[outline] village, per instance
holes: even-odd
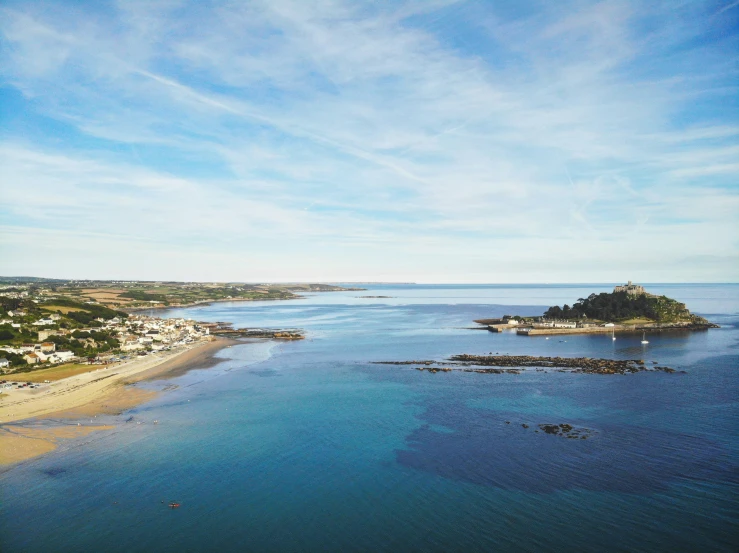
[[[28,366],[43,363],[54,364],[78,361],[93,363],[102,363],[120,360],[115,351],[108,355],[98,355],[82,358],[71,351],[57,350],[56,343],[47,339],[58,336],[78,341],[82,345],[91,349],[96,348],[98,344],[94,338],[85,334],[100,334],[102,330],[115,334],[120,345],[119,352],[135,352],[141,356],[149,352],[155,352],[194,342],[208,337],[210,333],[210,325],[196,323],[192,320],[180,319],[163,319],[141,315],[133,315],[122,321],[116,317],[106,321],[101,318],[95,319],[104,326],[86,329],[79,329],[73,332],[65,329],[47,330],[38,331],[38,343],[21,344],[19,347],[0,346],[0,354],[15,354],[21,356]],[[0,369],[8,370],[10,363],[8,358],[0,358]],[[50,318],[49,321],[40,318],[39,322],[46,326],[55,320]]]
[[[133,356],[143,356],[204,340],[212,340],[211,329],[218,326],[180,318],[166,319],[140,314],[131,314],[113,310],[92,301],[76,302],[55,297],[46,290],[13,286],[0,289],[0,371],[6,375],[17,373],[19,378],[41,369],[78,364],[111,364]]]
[[[0,380],[0,387],[37,387],[43,384],[96,369],[89,365],[108,366],[159,353],[180,351],[202,343],[215,341],[219,337],[231,339],[240,338],[291,340],[303,340],[304,334],[299,329],[234,329],[231,324],[222,322],[208,323],[182,318],[162,318],[131,308],[124,309],[96,299],[81,297],[71,297],[66,293],[60,293],[60,287],[48,284],[15,282],[10,285],[0,286],[0,373],[16,383]]]
[[[104,366],[124,361],[134,356],[141,357],[206,340],[216,340],[210,336],[210,329],[208,325],[198,324],[191,320],[179,319],[162,319],[140,315],[134,315],[125,320],[114,318],[104,322],[102,327],[74,331],[78,338],[65,329],[38,331],[39,338],[38,342],[25,344],[15,347],[9,346],[0,346],[0,370],[12,382],[4,381],[0,383],[1,387],[40,387],[41,381],[31,377],[32,373],[45,374],[49,372],[43,369],[75,367],[82,365],[95,365]],[[102,353],[97,350],[98,343],[92,335],[101,335],[101,330],[116,335],[119,346]],[[58,349],[53,339],[59,337],[76,342],[85,349],[82,355],[70,350]],[[12,357],[24,361],[25,365],[9,362]],[[49,380],[44,380],[43,384],[48,384]]]

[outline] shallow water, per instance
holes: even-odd
[[[229,303],[166,312],[168,316],[231,321],[237,326],[303,327],[309,339],[290,343],[260,342],[227,348],[220,365],[144,386],[168,390],[155,400],[113,419],[121,422],[115,432],[74,441],[52,454],[23,464],[1,475],[0,538],[1,551],[581,551],[735,551],[739,546],[738,396],[739,388],[739,285],[649,285],[648,289],[686,302],[690,309],[724,325],[709,332],[654,334],[645,348],[637,336],[568,336],[562,340],[469,330],[473,319],[510,313],[539,314],[545,305],[568,303],[607,286],[374,286],[365,292],[322,293],[294,302]],[[517,375],[418,372],[408,367],[370,364],[377,360],[442,359],[456,353],[492,353],[654,359],[686,374],[645,373],[621,376],[529,372]],[[594,431],[589,440],[569,440],[534,431],[538,423],[565,423]],[[183,507],[170,511],[163,502],[179,500]],[[393,296],[386,299],[359,298],[365,294]]]

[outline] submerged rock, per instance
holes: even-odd
[[[538,427],[547,434],[555,435],[570,439],[585,439],[593,434],[593,430],[586,428],[578,428],[566,423],[559,424],[539,424]]]

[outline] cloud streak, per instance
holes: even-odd
[[[678,260],[739,257],[737,200],[739,137],[736,109],[736,11],[711,2],[642,4],[623,1],[530,5],[503,10],[476,0],[380,4],[329,0],[308,3],[284,0],[202,4],[185,1],[96,3],[74,12],[55,2],[7,2],[0,21],[5,58],[2,68],[3,100],[14,103],[17,114],[2,135],[4,228],[45,233],[53,271],[77,277],[86,241],[95,253],[104,233],[121,253],[119,262],[94,268],[95,276],[195,278],[299,280],[305,278],[482,281],[692,280],[737,280],[739,273],[725,263],[681,265]],[[13,231],[3,243],[13,273],[38,272]],[[139,242],[169,253],[167,264],[137,255]],[[603,267],[630,272],[605,277]],[[200,259],[220,260],[203,272]]]

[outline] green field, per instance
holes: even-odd
[[[73,363],[69,363],[58,366],[42,369],[33,370],[28,372],[23,372],[10,374],[6,378],[18,381],[40,383],[46,380],[55,381],[72,376],[89,372],[102,368],[108,367],[111,365],[96,365]]]

